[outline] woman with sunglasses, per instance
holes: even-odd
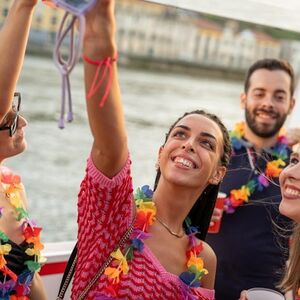
[[[38,274],[42,260],[40,253],[42,246],[39,237],[41,229],[34,224],[28,217],[25,193],[20,177],[4,165],[5,160],[21,153],[26,149],[26,142],[24,136],[24,128],[28,122],[19,114],[21,103],[21,94],[15,92],[16,85],[22,66],[33,12],[38,0],[14,0],[0,32],[0,299],[24,300],[28,299],[41,300],[46,299],[45,289]]]

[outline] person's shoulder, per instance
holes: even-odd
[[[202,241],[200,241],[202,244],[203,249],[201,253],[200,254],[201,258],[203,259],[204,267],[208,272],[209,273],[205,275],[202,280],[202,287],[210,289],[213,289],[214,287],[216,271],[217,263],[217,258],[214,251],[206,242]]]
[[[217,259],[216,255],[214,251],[210,245],[204,241],[200,241],[198,242],[202,243],[203,249],[201,253],[201,255],[203,258],[205,263],[208,264],[215,264],[217,260]]]

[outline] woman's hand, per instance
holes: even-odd
[[[220,222],[222,218],[223,212],[223,210],[218,208],[214,208],[210,224],[210,226],[215,226],[213,225],[217,222]]]
[[[240,299],[238,300],[248,300],[247,295],[247,291],[245,290],[243,290],[240,295]]]

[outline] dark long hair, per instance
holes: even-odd
[[[197,237],[202,240],[206,240],[205,239],[209,226],[215,204],[219,189],[219,184],[215,185],[209,184],[198,198],[189,213],[188,216],[191,221],[192,225],[198,228],[198,232]],[[223,138],[223,153],[220,159],[221,165],[226,167],[228,166],[231,154],[231,144],[228,132],[226,128],[219,118],[215,114],[208,113],[203,110],[194,110],[186,113],[175,121],[171,126],[166,136],[164,144],[165,144],[168,138],[170,133],[178,122],[182,119],[188,115],[195,114],[199,114],[204,116],[213,121],[218,125],[221,130]],[[154,191],[158,184],[162,172],[158,168],[157,172],[154,185]]]

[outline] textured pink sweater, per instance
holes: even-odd
[[[124,167],[114,178],[110,179],[97,170],[90,158],[87,164],[86,175],[81,184],[81,188],[78,197],[78,259],[72,289],[72,300],[76,300],[78,296],[95,274],[106,259],[114,249],[116,245],[128,228],[132,221],[132,208],[133,202],[132,191],[132,179],[130,175],[130,160],[127,161]],[[172,274],[166,271],[148,247],[145,244],[145,248],[140,252],[135,250],[134,258],[129,264],[130,269],[128,274],[121,277],[118,299],[127,300],[170,300],[183,299],[182,292],[183,284],[177,275]],[[107,275],[101,275],[98,281],[89,292],[85,299],[111,299],[105,297],[105,288],[108,283]],[[214,291],[202,288],[193,288],[189,299],[206,299],[210,300],[214,299]]]

